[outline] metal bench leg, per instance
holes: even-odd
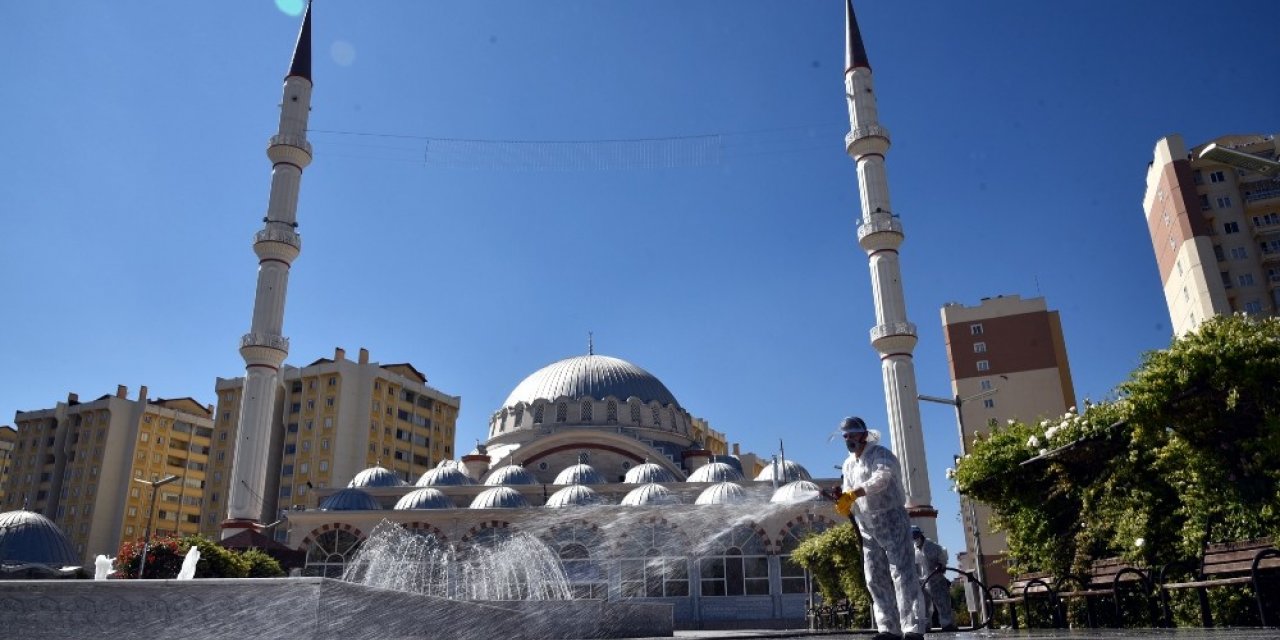
[[[1206,589],[1202,587],[1196,589],[1201,609],[1202,619],[1202,627],[1207,628],[1211,628],[1214,626],[1210,607]]]

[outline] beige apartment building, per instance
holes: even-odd
[[[17,439],[17,432],[12,426],[6,425],[0,425],[0,505],[5,505],[5,488],[7,484],[12,460],[12,455]]]
[[[155,497],[153,535],[189,535],[201,530],[206,473],[213,431],[212,408],[190,398],[148,399],[146,386],[141,387],[136,399],[130,399],[123,384],[115,393],[82,403],[74,392],[51,408],[15,413],[16,430],[9,475],[5,485],[0,511],[25,509],[41,513],[58,524],[87,566],[98,553],[114,557],[122,542],[143,538],[152,504],[151,490],[147,483],[176,475],[178,479],[157,488]]]
[[[1278,149],[1275,135],[1227,135],[1188,150],[1181,137],[1175,134],[1157,141],[1147,173],[1143,206],[1175,337],[1184,334],[1212,316],[1241,312],[1253,315],[1276,315],[1280,305],[1280,178],[1199,157],[1202,150],[1210,144],[1274,162]]]
[[[991,427],[1010,419],[1030,421],[1050,416],[1059,416],[1075,405],[1075,396],[1059,313],[1047,309],[1044,298],[1021,299],[1017,294],[983,299],[979,305],[970,308],[956,302],[943,306],[941,313],[952,383],[962,425],[962,455],[976,435],[988,433]],[[991,531],[989,510],[983,505],[962,500],[962,520],[965,524],[967,558],[980,558],[988,584],[1009,584],[1004,561],[1008,546],[1004,535]],[[975,548],[980,541],[981,555]]]
[[[276,522],[281,511],[315,503],[310,492],[323,487],[344,487],[362,470],[375,466],[385,467],[410,484],[443,460],[455,458],[455,430],[461,399],[428,386],[427,377],[410,363],[384,364],[370,362],[368,350],[360,349],[357,361],[346,359],[345,350],[337,348],[332,358],[321,358],[301,368],[286,365],[281,372],[282,385],[277,391],[277,412],[272,425],[268,482],[262,501],[264,523]],[[244,384],[243,377],[216,380],[217,402],[210,469],[211,477],[203,534],[216,538],[223,518]]]

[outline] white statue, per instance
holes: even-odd
[[[178,580],[189,580],[193,579],[197,564],[200,558],[200,552],[197,547],[193,546],[188,550],[177,577]]]
[[[104,555],[97,555],[95,561],[95,580],[107,580],[109,576],[113,571],[113,561],[115,560]]]

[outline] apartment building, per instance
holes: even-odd
[[[152,509],[155,535],[184,535],[198,533],[202,524],[206,472],[213,432],[212,408],[191,398],[149,399],[147,387],[142,386],[136,399],[129,399],[127,387],[120,385],[115,393],[82,403],[74,392],[51,408],[16,412],[16,430],[9,475],[3,495],[3,511],[26,509],[44,514],[59,526],[87,565],[98,554],[113,556],[124,541],[143,538]],[[153,507],[150,483],[173,476],[178,479],[156,488]]]
[[[1181,336],[1212,316],[1241,312],[1256,315],[1276,315],[1280,307],[1280,177],[1232,166],[1199,155],[1209,143],[1273,162],[1277,156],[1277,142],[1274,135],[1227,135],[1188,150],[1179,134],[1158,140],[1147,173],[1143,205],[1174,334]]]
[[[320,358],[302,367],[285,366],[281,372],[281,386],[277,390],[277,411],[272,425],[267,486],[261,499],[264,524],[278,521],[280,512],[296,505],[309,505],[311,490],[346,485],[358,472],[376,465],[389,469],[411,484],[442,460],[455,458],[455,430],[461,399],[428,386],[427,377],[410,363],[382,364],[370,361],[367,349],[360,349],[357,361],[346,359],[345,349],[337,348],[332,358]],[[216,380],[217,401],[211,462],[211,485],[202,532],[211,537],[218,537],[218,526],[226,514],[226,501],[244,383],[243,377]]]
[[[985,434],[995,425],[1010,419],[1029,421],[1049,416],[1059,416],[1075,404],[1075,396],[1059,313],[1047,308],[1044,298],[1021,299],[1017,294],[983,299],[978,306],[969,307],[956,303],[945,305],[941,311],[953,392],[958,404],[962,432],[961,455],[977,433]],[[1008,543],[1003,535],[991,531],[989,509],[977,502],[971,510],[966,500],[962,506],[962,520],[965,524],[967,559],[979,558],[983,565],[988,584],[1009,584],[1004,563]],[[975,528],[981,545],[981,555],[976,551]]]

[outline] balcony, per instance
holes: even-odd
[[[1246,204],[1250,204],[1278,198],[1280,198],[1280,179],[1271,178],[1273,179],[1239,185]]]
[[[1264,250],[1260,252],[1260,259],[1263,264],[1280,264],[1280,250]]]
[[[870,331],[870,338],[872,342],[876,341],[883,338],[897,336],[907,336],[916,337],[917,333],[916,324],[908,322],[892,322],[873,327]]]
[[[243,348],[253,346],[261,346],[283,351],[287,353],[289,348],[289,342],[288,338],[267,334],[249,333],[242,336],[240,346]]]

